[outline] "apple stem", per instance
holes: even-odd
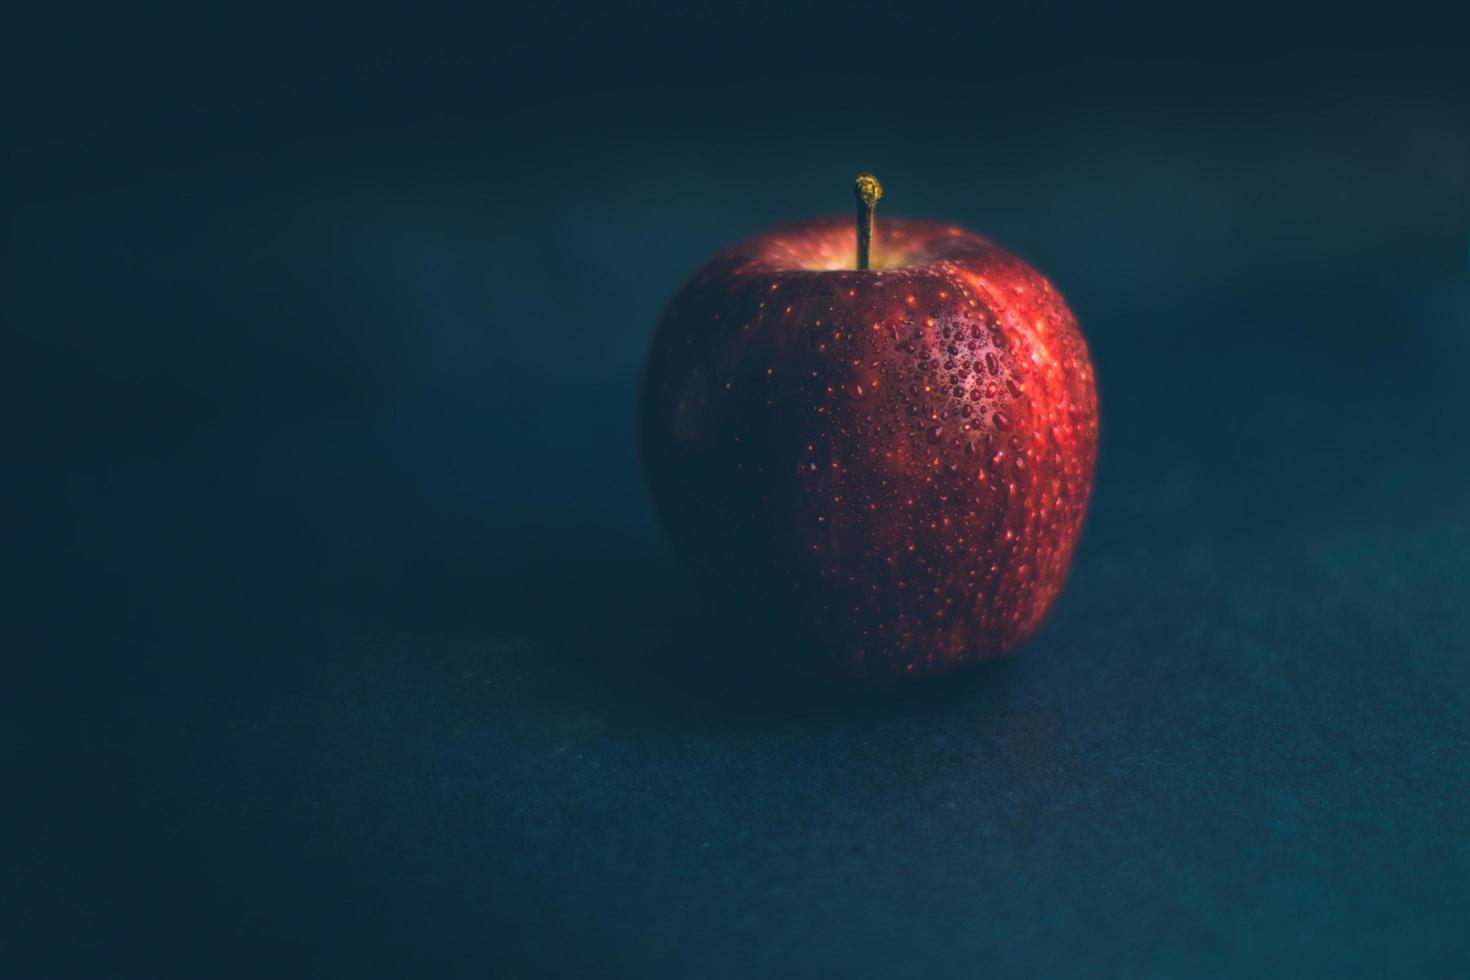
[[[867,270],[870,266],[870,253],[876,203],[882,197],[882,189],[877,179],[872,174],[864,172],[856,177],[853,187],[856,203],[857,237],[856,260],[858,270]]]

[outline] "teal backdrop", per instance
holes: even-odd
[[[1406,8],[1356,21],[1345,8],[796,5],[657,3],[598,7],[34,10],[15,15],[5,67],[3,282],[7,599],[7,854],[0,896],[0,973],[12,977],[925,977],[1463,976],[1470,972],[1470,557],[1469,355],[1470,61],[1447,13]],[[735,682],[713,666],[734,657],[658,531],[642,486],[633,432],[641,360],[653,325],[679,281],[716,248],[777,222],[847,207],[859,168],[883,178],[883,213],[942,218],[986,232],[1046,272],[1077,310],[1098,368],[1103,438],[1093,506],[1067,589],[1042,631],[1016,658],[893,699],[843,700]]]

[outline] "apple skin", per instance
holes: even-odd
[[[917,220],[879,220],[870,271],[854,268],[855,231],[851,219],[823,218],[782,227],[736,245],[708,262],[677,292],[653,338],[643,386],[640,429],[644,467],[654,505],[670,536],[716,609],[754,638],[746,655],[837,686],[882,687],[1000,656],[1035,631],[1062,586],[1090,497],[1099,431],[1094,371],[1075,318],[1053,286],[1030,266],[975,233]]]

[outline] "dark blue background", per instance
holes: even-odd
[[[8,976],[917,976],[1465,975],[1470,969],[1469,519],[1465,364],[1470,354],[1470,70],[1454,25],[1404,6],[1355,22],[1343,10],[886,6],[819,9],[770,4],[397,12],[162,9],[23,14],[7,33],[4,276],[7,546],[14,568],[5,746],[11,762],[0,972]],[[651,324],[682,276],[718,247],[780,220],[848,207],[848,181],[865,167],[885,180],[884,213],[945,218],[989,233],[1043,269],[1072,301],[1095,353],[1105,424],[1094,506],[1067,591],[1042,632],[1018,658],[894,699],[853,702],[750,690],[709,665],[722,650],[647,509],[633,445],[635,389]]]

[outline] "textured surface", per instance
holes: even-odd
[[[1132,17],[1114,6],[1031,24],[1020,6],[968,6],[930,24],[916,5],[838,11],[679,4],[652,17],[621,5],[578,17],[500,6],[465,24],[352,12],[211,20],[215,8],[55,25],[82,48],[63,58],[26,30],[7,167],[5,330],[7,556],[24,564],[6,585],[0,975],[10,977],[510,976],[923,978],[1470,975],[1470,721],[1470,463],[1464,366],[1470,358],[1470,117],[1463,35],[1410,14],[1358,22],[1288,9]],[[804,702],[765,698],[700,668],[715,635],[654,525],[634,452],[638,376],[652,326],[682,275],[721,246],[782,221],[846,207],[855,168],[882,175],[884,215],[928,216],[983,230],[1055,281],[1086,329],[1104,412],[1095,495],[1066,590],[1025,650],[957,682],[890,701]],[[856,62],[878,76],[860,128],[847,110]]]
[[[822,219],[776,229],[728,249],[697,270],[675,295],[652,341],[641,409],[641,442],[651,495],[669,532],[724,621],[749,623],[785,673],[812,673],[830,683],[884,687],[951,670],[1010,650],[1035,630],[1063,584],[1090,495],[1097,442],[1097,400],[1091,363],[1074,317],[1051,283],[1025,263],[971,232],[935,223],[886,218],[876,229],[872,270],[854,271],[852,219]]]

